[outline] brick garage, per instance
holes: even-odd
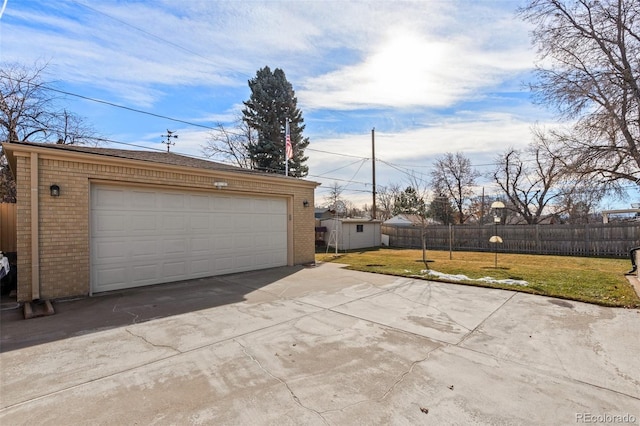
[[[314,262],[314,190],[318,183],[293,178],[263,173],[165,152],[152,152],[29,143],[4,143],[3,147],[16,180],[17,196],[18,302],[85,295],[112,288],[108,286],[96,287],[96,280],[114,280],[116,289],[129,285],[118,281],[129,261],[124,258],[121,269],[117,267],[119,259],[105,267],[102,275],[96,273],[103,263],[95,257],[100,247],[128,247],[135,238],[128,236],[128,243],[117,241],[118,229],[106,226],[104,241],[100,240],[100,229],[95,223],[104,211],[114,211],[118,219],[122,216],[116,207],[102,211],[95,210],[97,191],[136,198],[134,194],[179,198],[180,194],[210,204],[227,203],[226,213],[181,214],[179,209],[171,212],[183,222],[218,214],[220,219],[216,225],[223,233],[231,225],[220,221],[236,216],[228,203],[238,201],[248,212],[255,206],[275,206],[271,215],[276,224],[287,230],[279,234],[263,227],[257,231],[266,232],[259,244],[272,244],[272,239],[282,239],[283,256],[254,265],[248,255],[245,264],[238,264],[231,272],[253,269],[260,269],[260,265],[298,265]],[[211,260],[225,251],[220,245],[227,241],[232,245],[234,236],[228,234],[215,240],[216,247],[209,247]],[[203,268],[198,272],[185,272],[185,278],[217,274],[228,269],[212,266],[209,273],[205,272],[207,260],[201,257]],[[175,253],[166,259],[155,259],[160,268],[172,259],[185,258],[184,253],[179,253],[181,244],[170,247]],[[156,270],[156,277],[137,281],[133,286],[171,281]],[[237,225],[242,229],[251,225],[252,217],[245,213],[247,220]],[[60,186],[60,196],[51,196],[51,185]],[[251,245],[251,233],[248,228],[242,241]],[[118,222],[114,219],[104,215],[106,224]],[[195,235],[203,242],[206,251],[206,235]],[[260,221],[262,212],[256,210],[254,219]],[[213,182],[223,182],[227,186],[216,188]],[[166,270],[173,272],[181,270],[174,265]],[[146,215],[155,216],[154,211],[148,209]],[[246,253],[254,253],[249,246]],[[264,249],[261,254],[269,258]],[[239,258],[229,251],[233,259]]]

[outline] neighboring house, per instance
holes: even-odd
[[[17,237],[18,301],[60,298],[273,267],[313,263],[315,254],[313,209],[315,182],[260,172],[164,152],[153,152],[35,143],[4,143],[3,147],[17,183]]]
[[[343,218],[341,219],[328,219],[321,221],[321,225],[327,228],[326,237],[325,236],[326,244],[336,249],[336,242],[338,250],[350,250],[354,249],[378,247],[381,245],[381,222],[377,220]]]
[[[401,226],[422,226],[423,222],[423,218],[421,216],[414,214],[399,214],[389,219],[384,222],[384,225]],[[425,219],[427,225],[441,224],[435,220],[430,218]]]
[[[315,212],[314,215],[316,220],[323,220],[327,219],[335,217],[334,216],[334,211],[333,211],[328,208],[315,208]]]
[[[640,220],[640,208],[634,207],[635,208],[628,209],[608,210],[602,211],[602,223],[609,223],[609,215],[625,214],[629,214],[629,220]]]

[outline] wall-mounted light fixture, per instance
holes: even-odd
[[[213,184],[217,189],[221,189],[228,186],[228,183],[223,181],[214,181]]]
[[[305,199],[303,202],[303,205],[306,209],[309,205],[309,204],[308,200]]]
[[[58,197],[60,194],[60,187],[57,185],[56,184],[52,184],[50,187],[50,195],[53,197]]]

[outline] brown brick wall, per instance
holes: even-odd
[[[17,265],[18,279],[17,292],[19,301],[31,299],[31,287],[32,283],[31,274],[31,215],[30,184],[30,158],[21,156],[16,158],[16,183],[17,205],[17,223],[16,227],[17,241]]]
[[[178,170],[155,164],[148,166],[129,163],[125,165],[105,164],[99,159],[89,158],[85,161],[67,161],[48,157],[40,153],[39,158],[39,213],[40,297],[44,299],[88,295],[90,286],[89,223],[90,210],[89,199],[91,180],[98,180],[102,183],[115,182],[156,185],[164,187],[218,191],[212,186],[214,172],[195,169]],[[314,235],[314,186],[312,182],[289,181],[282,179],[257,180],[250,175],[226,174],[223,178],[229,185],[223,191],[233,193],[275,195],[284,196],[289,199],[293,225],[293,264],[313,263],[315,256]],[[18,301],[31,300],[31,247],[30,158],[16,155],[18,212],[17,216],[18,262]],[[50,197],[49,186],[54,183],[60,186],[60,197]],[[309,207],[303,207],[303,200],[308,200]]]

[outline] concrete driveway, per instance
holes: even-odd
[[[395,424],[521,424],[640,423],[640,311],[608,308],[512,292],[348,271],[333,263],[311,268],[281,268],[140,289],[55,304],[57,315],[29,320],[17,320],[18,311],[2,311],[1,397],[0,424],[89,424],[93,425],[200,424],[346,425]]]

